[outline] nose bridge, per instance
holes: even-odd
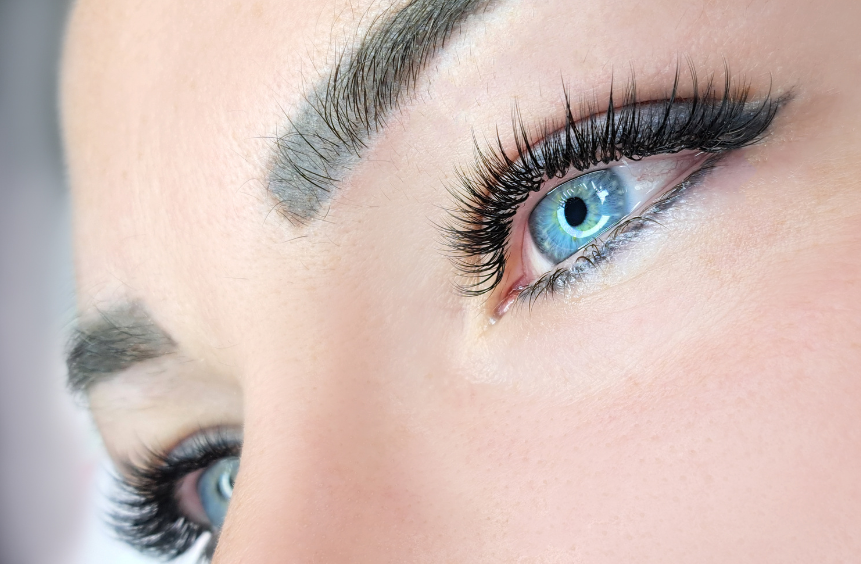
[[[242,341],[257,349],[247,351],[248,365],[242,381],[245,401],[244,445],[237,483],[215,559],[217,563],[354,562],[419,561],[429,550],[428,530],[437,534],[455,524],[440,507],[454,467],[450,437],[457,426],[449,414],[451,389],[443,384],[453,365],[451,317],[460,311],[439,315],[439,303],[413,299],[413,293],[394,297],[373,284],[358,287],[314,288],[317,293],[296,304],[294,320],[259,315],[258,325],[249,327],[261,337]],[[272,335],[280,335],[276,347]]]
[[[307,374],[288,376],[270,374],[259,379],[264,385],[246,391],[246,417],[241,470],[215,562],[381,562],[389,558],[415,546],[413,539],[426,525],[427,517],[424,513],[437,480],[424,462],[432,455],[426,427],[412,407],[420,396],[427,402],[427,392],[417,379],[426,366],[414,358],[406,362],[413,367],[409,374],[392,374],[399,363],[383,357],[386,352],[369,348],[367,339],[360,339],[363,351],[345,342],[338,352],[330,352],[309,367]]]

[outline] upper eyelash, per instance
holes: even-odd
[[[130,464],[125,467],[123,474],[117,477],[119,493],[113,500],[114,508],[109,517],[110,523],[121,540],[141,552],[169,560],[177,557],[189,550],[203,534],[210,531],[208,527],[190,520],[180,509],[176,495],[179,482],[188,474],[205,468],[221,458],[239,456],[241,448],[237,443],[233,434],[226,433],[223,429],[211,429],[197,434],[183,444],[188,446],[185,453],[179,453],[175,450],[169,453],[149,451],[147,463],[140,465]],[[210,553],[215,546],[209,546],[206,553]]]
[[[493,290],[503,279],[513,218],[530,193],[539,190],[547,179],[564,176],[570,169],[584,170],[624,158],[635,160],[654,155],[693,150],[717,154],[747,146],[759,140],[788,96],[772,98],[770,89],[761,102],[749,103],[750,85],[733,86],[730,73],[726,68],[722,92],[716,89],[713,74],[701,90],[694,67],[689,66],[693,95],[686,99],[679,98],[680,71],[677,67],[671,91],[664,101],[638,102],[636,95],[636,82],[632,77],[620,106],[615,107],[612,84],[606,111],[598,113],[594,103],[583,103],[580,114],[589,117],[575,121],[567,88],[564,93],[566,113],[562,124],[545,121],[536,142],[524,123],[516,105],[513,120],[516,157],[509,157],[499,136],[494,147],[484,151],[475,141],[476,163],[472,170],[458,170],[459,188],[451,191],[458,205],[450,214],[450,223],[443,227],[455,266],[468,281],[457,286],[465,296],[478,296]]]

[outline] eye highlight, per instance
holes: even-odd
[[[528,222],[530,234],[542,256],[554,264],[560,263],[605,231],[628,213],[626,190],[617,174],[611,168],[583,175],[568,181],[550,191],[533,209]]]

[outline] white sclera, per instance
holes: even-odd
[[[620,164],[613,167],[619,176],[624,180],[628,202],[628,208],[630,215],[642,211],[643,205],[650,201],[657,191],[674,187],[690,171],[704,159],[703,153],[683,153],[682,154],[655,156],[636,161],[623,160]]]

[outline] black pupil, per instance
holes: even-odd
[[[585,201],[578,197],[574,197],[565,201],[564,214],[566,220],[570,226],[575,227],[583,223],[587,215],[588,210]]]

